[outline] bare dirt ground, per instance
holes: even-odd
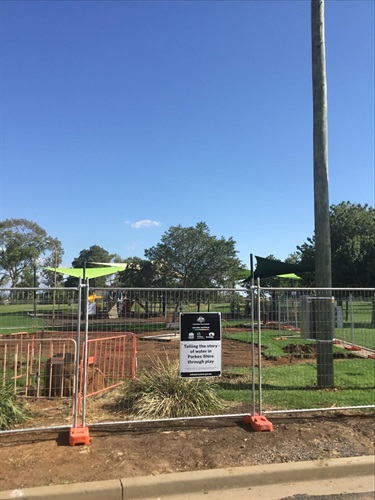
[[[113,479],[136,476],[165,474],[173,472],[310,460],[323,462],[329,458],[350,457],[374,454],[375,426],[374,416],[366,414],[345,415],[340,413],[323,416],[314,415],[272,418],[274,432],[254,432],[239,419],[220,419],[97,428],[90,428],[91,443],[87,446],[68,446],[68,431],[58,433],[54,431],[2,436],[0,443],[0,490],[4,490],[47,485]]]
[[[269,417],[274,427],[273,432],[255,432],[239,418],[206,419],[172,422],[116,425],[101,427],[90,427],[90,445],[69,446],[67,430],[58,431],[53,430],[4,435],[0,436],[0,490],[110,479],[227,467],[311,460],[323,462],[327,459],[374,454],[375,432],[375,413],[331,412],[323,415],[305,414]],[[30,403],[36,413],[32,426],[71,425],[71,412],[67,401],[41,399]],[[138,361],[140,366],[146,366],[156,354],[161,357],[168,355],[172,360],[178,356],[178,344],[171,342],[167,343],[139,340],[138,345]],[[223,366],[249,366],[249,348],[231,340],[223,342]],[[292,354],[276,362],[281,363],[304,362],[299,353]],[[261,362],[274,364],[276,360],[265,360]]]

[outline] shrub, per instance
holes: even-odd
[[[136,380],[125,382],[122,393],[115,403],[115,410],[129,412],[133,415],[144,419],[153,418],[172,418],[202,415],[222,409],[223,404],[217,395],[215,383],[204,378],[179,378],[179,362],[171,362],[168,357],[165,362],[157,357],[151,367],[144,370]]]
[[[11,387],[5,385],[5,386],[0,387],[0,430],[7,430],[13,428],[17,424],[22,422],[28,419],[30,414],[26,406],[25,402],[21,398],[16,395]]]

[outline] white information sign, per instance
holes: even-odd
[[[180,345],[180,377],[209,377],[221,375],[221,317],[220,313],[182,313],[180,316],[180,330],[181,334]]]

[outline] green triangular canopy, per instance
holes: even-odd
[[[257,261],[257,265],[256,269],[254,273],[254,278],[263,278],[289,274],[293,273],[297,273],[310,272],[314,271],[314,267],[305,265],[297,264],[285,263],[278,261],[257,256],[255,256]]]
[[[107,267],[89,268],[83,269],[85,268],[46,268],[47,270],[64,274],[78,278],[86,278],[90,279],[112,274],[125,270],[123,269],[125,268],[116,266],[118,267]]]
[[[303,279],[302,278],[294,273],[287,273],[285,274],[280,274],[276,275],[276,277],[286,279],[299,280]],[[244,269],[246,270],[241,270],[240,275],[240,279],[243,279],[248,282],[251,276],[251,270]]]
[[[115,267],[119,267],[123,270],[124,270],[128,267],[128,263],[116,263],[94,262],[93,261],[90,263],[105,266]]]
[[[257,266],[254,272],[254,278],[279,277],[281,278],[296,279],[294,280],[301,279],[296,273],[313,272],[315,267],[299,264],[285,263],[271,259],[263,258],[255,255],[257,262]],[[251,278],[251,270],[244,270],[245,277],[244,282],[249,282]]]
[[[303,279],[294,273],[288,273],[286,274],[281,274],[277,275],[277,277],[282,278],[295,280],[299,280]]]

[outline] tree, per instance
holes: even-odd
[[[172,287],[193,287],[197,288],[204,287],[231,286],[238,278],[238,270],[241,266],[240,260],[236,257],[235,242],[232,238],[226,239],[222,237],[219,239],[211,235],[208,227],[205,222],[198,222],[195,227],[172,226],[162,237],[161,243],[145,251],[145,257],[152,262],[155,273],[160,284]]]
[[[101,247],[97,245],[92,245],[89,249],[85,249],[81,250],[79,256],[73,260],[72,265],[73,268],[90,268],[97,267],[97,263],[96,265],[95,262],[99,262],[110,263],[115,256],[115,254],[111,254],[107,251]],[[103,287],[106,285],[107,277],[103,276],[90,280],[90,286],[95,287]],[[76,287],[78,284],[78,279],[73,277],[68,277],[65,283],[65,287]]]
[[[330,220],[332,267],[332,282],[334,287],[373,287],[375,282],[375,209],[367,205],[353,204],[347,201],[330,207]],[[314,235],[302,245],[297,247],[299,261],[304,264],[310,264],[314,262],[316,250]]]
[[[114,286],[123,287],[141,288],[156,287],[160,285],[157,280],[157,275],[155,271],[153,263],[150,261],[142,259],[138,257],[133,257],[125,260],[127,267],[124,271],[117,273],[116,277],[114,281]]]
[[[34,267],[38,267],[49,264],[51,260],[60,262],[63,251],[60,241],[47,235],[46,231],[34,222],[23,219],[5,219],[7,220],[0,222],[0,276],[1,284],[6,284],[10,282],[11,287],[15,287],[21,283],[33,286],[33,280],[30,276],[34,276]]]
[[[332,287],[330,233],[329,216],[328,171],[327,103],[326,66],[325,61],[324,0],[311,0],[312,64],[313,102],[313,141],[314,175],[314,204],[316,245],[315,260],[315,267],[316,283],[318,287],[327,288]],[[323,388],[333,387],[334,383],[333,356],[333,330],[330,319],[331,313],[324,300],[316,300],[316,324],[318,380],[318,387]]]
[[[17,287],[19,288],[32,287],[37,287],[40,285],[39,276],[37,275],[37,271],[36,267],[32,268],[33,267],[26,267],[23,272],[21,280],[17,283]]]
[[[307,242],[297,246],[297,251],[295,252],[298,257],[298,263],[304,265],[315,266],[315,237],[307,237]],[[303,273],[302,278],[301,285],[308,287],[316,287],[315,273],[311,272],[312,273]]]
[[[331,207],[331,244],[334,251],[333,278],[335,286],[366,287],[373,287],[375,282],[375,209],[367,205],[353,204],[349,202],[343,202],[338,205]]]

